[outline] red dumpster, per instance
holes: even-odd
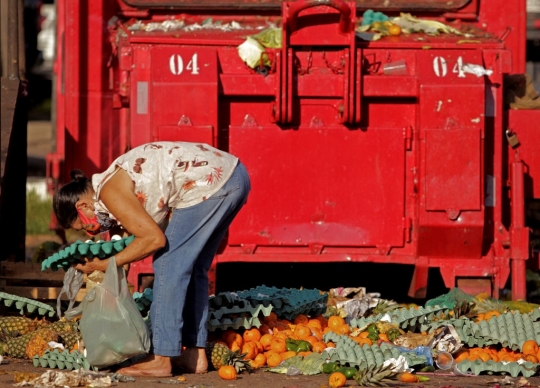
[[[428,267],[439,267],[446,286],[473,290],[486,289],[496,297],[512,273],[513,299],[525,298],[525,264],[531,253],[524,203],[538,199],[540,130],[539,111],[508,110],[504,103],[504,75],[524,72],[525,26],[525,1],[481,0],[442,1],[384,1],[303,0],[295,2],[238,0],[211,1],[131,0],[104,1],[58,0],[58,53],[56,62],[57,118],[57,151],[51,158],[50,179],[53,186],[63,181],[72,168],[82,168],[88,174],[103,170],[121,153],[135,145],[160,140],[179,140],[207,143],[236,154],[249,169],[253,189],[248,203],[234,222],[214,264],[229,262],[367,262],[408,264],[416,266],[409,294],[415,297],[426,296]],[[415,33],[364,41],[357,33],[365,9],[379,10],[392,17],[404,12],[423,18],[439,21],[462,31],[463,35]],[[238,46],[248,37],[272,25],[281,29],[281,47],[267,49],[267,67],[250,68],[238,55]],[[385,67],[396,62],[403,65],[399,74],[386,74]],[[131,277],[137,278],[138,269],[152,270],[148,263],[135,264]]]

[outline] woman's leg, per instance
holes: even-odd
[[[180,354],[182,345],[204,347],[206,340],[206,322],[208,311],[208,281],[207,272],[223,237],[233,219],[245,202],[250,188],[247,173],[244,166],[239,164],[226,184],[214,195],[200,204],[184,209],[177,209],[166,232],[168,243],[165,249],[159,252],[153,264],[155,273],[154,292],[154,300],[151,307],[154,353],[173,357]],[[189,286],[192,281],[192,291],[188,293]]]

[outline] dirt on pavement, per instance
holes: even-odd
[[[196,388],[224,387],[245,388],[320,388],[327,387],[328,376],[324,374],[309,376],[289,376],[268,372],[262,368],[251,374],[240,374],[237,380],[222,380],[214,370],[202,375],[188,374],[176,374],[170,378],[136,378],[134,382],[129,382],[114,384],[119,387],[130,388],[163,388],[168,385],[174,386]],[[478,388],[493,387],[505,377],[500,375],[462,376],[456,376],[444,373],[437,372],[430,374],[424,374],[430,378],[430,382],[413,384],[409,383],[397,383],[391,386],[418,388],[422,387],[459,388],[463,387]],[[47,372],[46,368],[36,367],[28,360],[22,360],[5,357],[0,367],[0,387],[14,386],[15,373],[19,372],[41,374]],[[531,387],[540,387],[540,376],[526,379]],[[518,378],[513,378],[514,384],[506,386],[524,386],[518,384]],[[352,379],[347,386],[354,387],[359,386]],[[70,371],[55,369],[55,371],[66,373]],[[503,387],[503,383],[498,384]]]

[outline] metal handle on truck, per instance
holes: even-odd
[[[317,6],[328,6],[338,10],[341,14],[339,25],[339,31],[344,34],[348,33],[350,28],[350,22],[351,10],[347,3],[343,0],[311,0],[307,1],[305,0],[292,4],[289,9],[289,25],[292,32],[296,29],[296,24],[298,13],[305,9]]]

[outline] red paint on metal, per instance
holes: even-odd
[[[496,297],[512,272],[513,298],[523,298],[525,290],[524,268],[528,255],[528,233],[522,216],[525,198],[540,198],[540,119],[538,111],[508,111],[503,104],[503,75],[524,71],[525,2],[464,0],[459,7],[444,1],[378,1],[357,3],[338,0],[288,2],[233,1],[229,2],[197,1],[198,9],[163,8],[164,1],[124,2],[58,0],[56,152],[47,158],[51,188],[67,180],[70,169],[81,168],[89,175],[105,169],[119,154],[134,146],[156,140],[183,140],[209,143],[238,155],[250,172],[253,190],[248,203],[231,226],[229,236],[213,264],[236,262],[371,262],[416,265],[410,295],[423,296],[429,268],[439,267],[447,288],[468,278],[489,279]],[[404,35],[368,42],[355,38],[355,28],[367,3],[393,17],[397,6],[454,26],[483,30],[481,37]],[[273,65],[265,76],[243,64],[236,47],[271,22],[283,26],[283,48],[266,50]],[[137,31],[132,16],[141,23],[183,21],[186,25],[210,21],[223,24],[238,22],[244,29],[203,28]],[[406,71],[399,75],[384,75],[384,64],[402,60],[406,62]],[[476,64],[493,71],[492,75],[479,77],[464,71],[464,64]],[[508,146],[504,133],[509,127],[518,135],[521,143],[515,150]],[[146,261],[133,264],[132,277],[151,268]],[[193,6],[191,1],[174,1],[176,6]],[[215,11],[225,4],[237,5]]]

